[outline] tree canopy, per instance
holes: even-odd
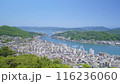
[[[0,60],[0,68],[70,68],[70,66],[68,66],[68,65],[56,62],[56,61],[60,61],[58,59],[53,61],[52,61],[48,58],[47,57],[43,57],[39,58],[38,56],[29,54],[24,55],[14,56],[2,57],[1,55]]]
[[[0,51],[0,56],[6,57],[10,55],[15,55],[16,53],[16,52],[11,50],[11,49],[8,48],[10,47],[5,46],[1,48]]]
[[[104,41],[102,40],[107,41],[115,41],[120,40],[120,35],[116,34],[109,33],[102,31],[87,31],[83,32],[77,31],[66,31],[68,32],[59,33],[52,36],[63,36],[67,38],[70,38],[72,40],[97,40]]]
[[[88,63],[84,63],[82,66],[84,67],[82,68],[91,68],[90,64],[89,66]]]
[[[24,31],[16,27],[12,27],[4,25],[5,26],[0,26],[0,36],[3,35],[13,36],[14,37],[19,36],[23,38],[32,37],[36,35],[39,35],[41,33],[30,32]]]
[[[30,54],[26,54],[17,56],[15,55],[16,53],[17,52],[13,51],[6,46],[4,48],[3,46],[0,50],[0,68],[69,68],[71,67],[65,64],[62,64],[61,60],[59,59],[54,59],[53,61],[45,56],[40,58],[38,56]]]

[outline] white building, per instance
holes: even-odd
[[[94,53],[94,51],[91,47],[89,50],[89,54],[93,55]]]

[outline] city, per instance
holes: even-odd
[[[23,39],[20,37],[3,36],[0,36],[1,40],[0,41],[0,47],[5,46],[11,47],[9,48],[15,51],[17,51],[17,55],[24,54],[34,54],[40,57],[42,57],[46,56],[50,59],[53,60],[57,58],[62,60],[62,63],[72,66],[74,68],[82,68],[82,64],[87,63],[93,68],[107,68],[114,67],[118,68],[120,67],[119,63],[120,65],[120,56],[110,55],[106,53],[98,52],[100,53],[95,54],[93,49],[91,48],[90,47],[89,52],[85,51],[83,46],[82,45],[80,49],[72,48],[70,47],[65,44],[55,44],[52,42],[48,42],[45,40],[41,40],[40,37],[42,36],[36,36],[32,39],[33,38],[27,38]],[[4,43],[3,41],[6,39],[12,39],[12,41],[10,42]]]

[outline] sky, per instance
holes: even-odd
[[[0,0],[0,27],[1,25],[18,26],[30,26],[51,27],[76,27],[93,26],[103,26],[111,28],[118,27],[120,27],[120,0]]]

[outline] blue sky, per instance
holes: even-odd
[[[67,27],[75,27],[92,26],[103,26],[112,28],[116,27],[120,27],[120,0],[0,0],[0,25],[20,26],[48,26]]]

